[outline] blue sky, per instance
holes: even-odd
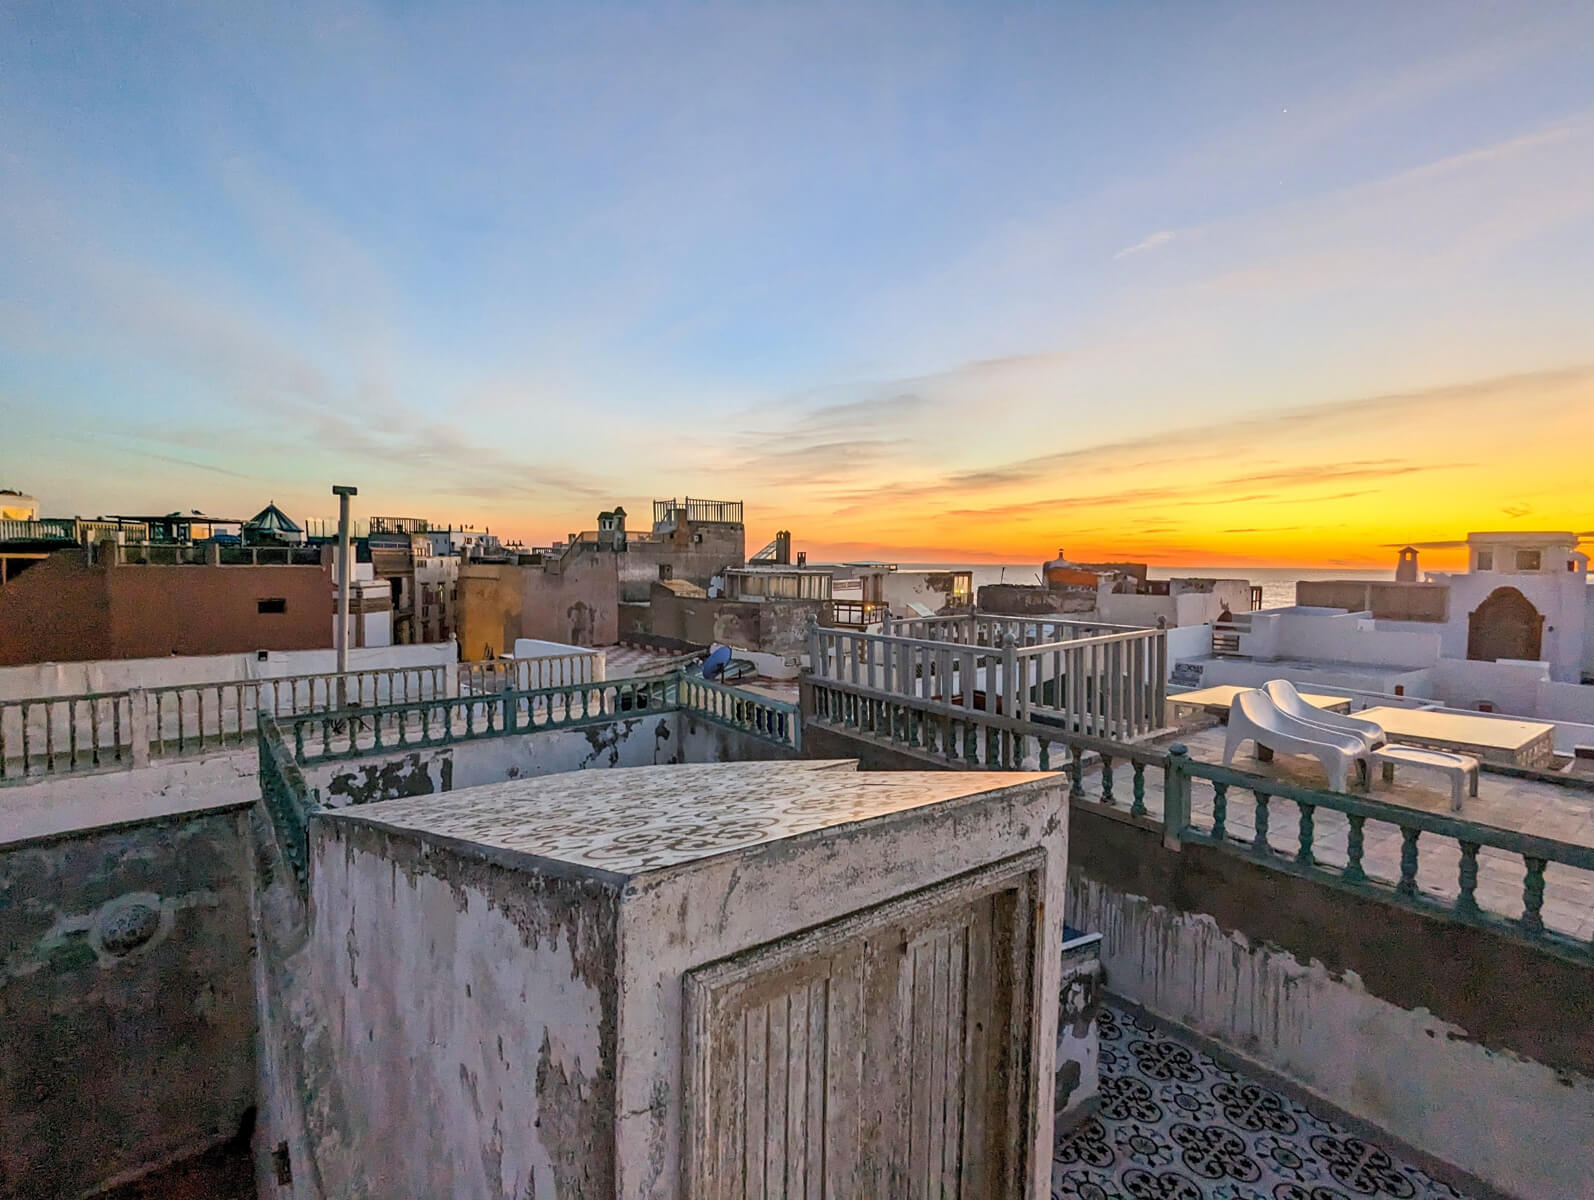
[[[1336,547],[1374,536],[1379,511],[1408,536],[1455,537],[1459,519],[1567,524],[1590,469],[1534,473],[1529,435],[1594,430],[1594,6],[1583,4],[1070,4],[1023,6],[11,5],[0,19],[0,484],[34,492],[51,513],[197,508],[245,513],[273,498],[303,516],[331,512],[330,483],[358,483],[366,510],[470,520],[540,541],[588,525],[598,507],[681,493],[745,496],[756,537],[780,524],[816,548],[1017,553],[1065,538],[1105,548],[1150,542],[1174,556],[1277,555],[1276,542],[1223,531],[1267,522],[1190,511],[1240,478],[1227,460],[1239,445],[1280,481],[1246,504],[1305,506]],[[1437,473],[1423,492],[1363,491],[1343,516],[1334,491],[1305,492],[1326,445],[1290,434],[1302,409],[1329,425],[1341,406],[1381,435],[1369,450],[1333,448],[1372,475]],[[1434,397],[1476,396],[1463,421],[1495,451],[1476,455],[1433,428]],[[1412,495],[1479,498],[1487,504],[1411,512]],[[1138,507],[1113,498],[1163,488]]]

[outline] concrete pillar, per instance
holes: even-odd
[[[131,750],[131,763],[134,768],[149,766],[151,733],[149,726],[146,696],[142,688],[135,688],[128,691],[129,712],[128,733]]]
[[[1181,743],[1170,747],[1164,782],[1164,832],[1163,841],[1165,849],[1178,852],[1182,847],[1180,833],[1189,824],[1191,807],[1191,779],[1187,769],[1189,760],[1187,747]]]
[[[350,498],[358,493],[356,487],[336,484],[332,489],[340,503],[337,554],[337,573],[339,584],[337,622],[335,642],[338,677],[338,702],[340,709],[346,705],[346,681],[344,677],[348,671],[349,611],[353,583],[350,546]]]

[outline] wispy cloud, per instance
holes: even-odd
[[[1138,242],[1120,250],[1114,255],[1114,259],[1121,259],[1158,248],[1172,241],[1176,236],[1174,231],[1162,230],[1150,234]]]

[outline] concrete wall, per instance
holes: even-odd
[[[614,644],[618,636],[618,569],[615,552],[575,553],[564,566],[472,563],[461,566],[458,585],[459,642],[463,659],[478,660],[511,652],[516,638],[529,638],[586,646]]]
[[[313,765],[305,769],[306,782],[320,790],[323,804],[334,807],[433,793],[577,770],[687,763],[763,760],[797,757],[792,751],[741,732],[683,713],[672,713],[620,718],[608,724],[457,743],[450,746]]]
[[[977,607],[982,612],[1001,615],[1038,616],[1065,614],[1092,613],[1096,610],[1097,595],[1094,590],[1086,591],[1056,592],[1038,585],[1008,584],[987,584],[977,588]]]
[[[330,1064],[341,1082],[350,1177],[326,1193],[498,1200],[504,1197],[612,1198],[617,984],[614,975],[618,892],[588,880],[565,880],[506,869],[462,846],[428,854],[419,840],[319,817],[312,828],[314,922],[307,951],[323,990]]]
[[[1163,850],[1156,829],[1076,804],[1072,810],[1072,861],[1067,917],[1071,926],[1101,932],[1108,989],[1258,1062],[1398,1138],[1511,1194],[1525,1198],[1589,1196],[1588,1148],[1594,1131],[1594,970],[1516,941],[1263,866],[1215,848],[1187,844],[1179,854]]]
[[[620,599],[630,602],[647,601],[653,583],[660,579],[659,566],[670,565],[670,578],[691,582],[706,590],[712,578],[730,567],[745,565],[746,560],[745,529],[740,525],[682,523],[656,532],[648,540],[630,540],[625,552],[618,556]]]
[[[1408,696],[1426,696],[1430,691],[1433,669],[1393,671],[1360,670],[1354,665],[1330,668],[1318,667],[1305,671],[1266,661],[1259,662],[1237,659],[1214,659],[1203,664],[1202,687],[1229,684],[1256,688],[1275,678],[1288,678],[1305,690],[1340,689],[1376,693],[1392,693],[1397,686]]]
[[[1475,710],[1481,700],[1493,703],[1496,711],[1527,716],[1538,715],[1540,685],[1549,682],[1549,667],[1542,663],[1491,662],[1444,658],[1436,663],[1431,682],[1431,695],[1448,706]]]
[[[827,625],[832,607],[827,602],[790,600],[744,601],[713,598],[682,597],[664,586],[655,586],[651,593],[652,632],[657,635],[699,645],[719,644],[784,656],[799,656],[807,650],[807,624],[810,617]]]
[[[1195,624],[1168,630],[1166,636],[1167,656],[1170,675],[1179,661],[1209,656],[1212,648],[1212,627],[1208,624]]]
[[[83,566],[80,550],[53,555],[0,590],[0,666],[106,658],[146,658],[161,655],[205,655],[256,650],[305,650],[332,644],[332,583],[321,567],[119,566]],[[280,614],[261,614],[257,604],[264,599],[283,599],[286,609]]]
[[[1241,652],[1258,659],[1296,659],[1419,669],[1433,666],[1440,656],[1441,636],[1438,631],[1393,631],[1376,628],[1371,618],[1354,614],[1288,609],[1253,615],[1251,633],[1241,635]]]
[[[1582,673],[1582,679],[1594,681],[1594,583],[1585,587],[1585,604]]]
[[[0,589],[0,665],[95,659],[217,654],[257,650],[299,650],[331,645],[332,593],[329,575],[317,566],[200,566],[84,565],[82,552],[68,551],[51,557]],[[266,615],[258,611],[259,600],[284,599],[285,612]]]
[[[1536,573],[1486,572],[1434,576],[1448,584],[1451,595],[1450,621],[1443,628],[1443,653],[1448,657],[1466,659],[1470,616],[1496,588],[1508,587],[1518,589],[1545,618],[1540,658],[1550,664],[1553,680],[1577,683],[1590,656],[1590,643],[1594,641],[1594,625],[1586,574],[1562,569]]]
[[[1299,581],[1296,586],[1296,604],[1301,606],[1335,608],[1353,612],[1370,612],[1375,619],[1412,622],[1443,623],[1448,619],[1450,588],[1445,584],[1405,583],[1377,581],[1336,580],[1332,581]]]
[[[0,1197],[75,1196],[235,1136],[256,1100],[244,814],[233,810],[167,818],[0,849],[0,1167]]]
[[[887,604],[893,617],[906,618],[918,615],[909,605],[920,604],[937,613],[952,603],[954,585],[959,572],[910,570],[904,571],[865,571],[858,572],[863,584],[863,599]],[[974,600],[971,594],[966,597],[967,601]]]
[[[1536,714],[1542,717],[1568,723],[1594,724],[1594,685],[1547,682],[1539,684]]]
[[[124,691],[136,687],[148,689],[185,684],[243,681],[335,672],[336,651],[325,649],[301,651],[272,651],[262,660],[256,652],[215,655],[56,662],[0,668],[0,700]],[[459,650],[452,641],[427,645],[394,646],[350,650],[350,670],[453,665]]]

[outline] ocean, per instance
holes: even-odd
[[[1147,572],[1152,579],[1179,577],[1241,578],[1263,588],[1263,608],[1283,607],[1295,604],[1295,586],[1298,581],[1342,579],[1393,580],[1395,571],[1363,568],[1307,569],[1295,567],[1152,567]],[[903,564],[904,568],[946,568],[950,566],[972,570],[975,592],[981,585],[999,583],[1034,584],[1040,582],[1040,564]]]

